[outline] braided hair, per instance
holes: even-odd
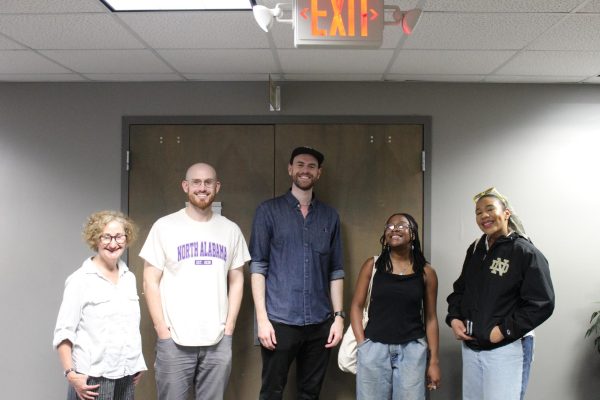
[[[413,265],[414,272],[424,274],[424,266],[428,263],[422,251],[419,238],[418,225],[415,219],[410,214],[404,213],[397,213],[392,215],[388,218],[388,222],[393,217],[399,215],[405,217],[409,223],[409,231],[411,239],[411,249],[410,258]],[[381,253],[376,262],[376,271],[383,272],[392,273],[393,267],[390,255],[390,246],[385,243],[385,230],[380,239],[381,247],[382,245]]]

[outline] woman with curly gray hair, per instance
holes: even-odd
[[[83,265],[67,278],[63,297],[54,333],[53,344],[57,349],[65,376],[69,383],[68,400],[84,399],[109,400],[132,400],[134,396],[134,386],[139,382],[142,372],[147,369],[142,355],[140,330],[140,313],[135,276],[120,258],[125,250],[135,239],[137,230],[131,220],[121,213],[113,211],[99,211],[89,217],[83,232],[84,240],[96,254],[84,260]]]

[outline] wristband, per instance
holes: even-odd
[[[70,372],[74,372],[76,373],[78,372],[74,369],[76,368],[70,368],[64,371],[64,376],[67,377]]]
[[[346,315],[344,311],[338,311],[334,312],[334,318],[338,316],[339,316],[343,319],[347,318],[346,317]]]

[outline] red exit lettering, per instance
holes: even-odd
[[[310,8],[305,8],[300,11],[300,16],[305,19],[310,18],[311,32],[312,36],[356,37],[356,32],[357,10],[359,14],[359,22],[360,26],[359,33],[361,37],[368,37],[368,22],[376,19],[380,16],[375,9],[368,7],[368,0],[310,0]],[[319,28],[321,21],[321,26],[329,24],[329,29]]]

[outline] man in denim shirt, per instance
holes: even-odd
[[[292,179],[292,187],[286,194],[264,202],[257,209],[253,223],[250,245],[251,259],[251,281],[263,363],[260,399],[282,399],[290,365],[296,359],[297,375],[297,399],[318,399],[328,363],[330,349],[336,346],[342,338],[345,314],[342,310],[343,302],[343,279],[342,250],[339,218],[335,209],[317,200],[313,193],[313,186],[321,175],[324,156],[316,150],[308,147],[297,147],[292,153],[287,171]]]

